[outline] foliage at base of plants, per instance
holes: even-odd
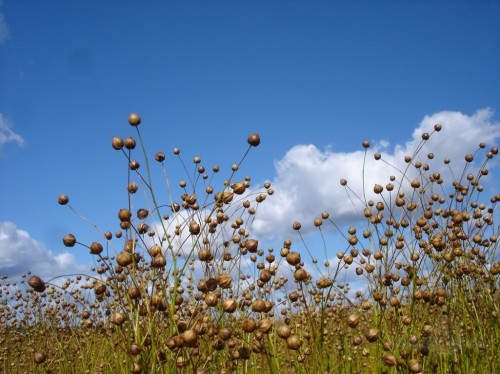
[[[141,118],[135,113],[128,118],[136,136],[112,138],[112,147],[123,154],[127,165],[127,201],[115,210],[118,227],[108,232],[96,228],[95,242],[79,243],[77,234],[64,235],[63,242],[67,247],[86,248],[96,263],[91,273],[60,277],[45,282],[34,269],[15,281],[2,276],[0,292],[0,372],[17,373],[342,373],[467,373],[500,372],[499,280],[498,229],[495,220],[500,194],[485,198],[481,179],[488,175],[488,162],[498,154],[498,148],[479,144],[477,153],[464,155],[465,163],[454,180],[445,180],[441,171],[432,169],[425,161],[433,158],[432,152],[424,157],[418,153],[431,136],[438,136],[442,125],[436,125],[432,133],[424,133],[416,151],[404,159],[406,167],[373,186],[369,194],[358,195],[346,179],[341,179],[339,188],[343,188],[355,211],[359,211],[359,222],[349,227],[341,227],[326,209],[311,219],[324,245],[324,262],[311,253],[300,222],[290,222],[299,242],[284,238],[282,248],[263,248],[251,231],[252,223],[266,199],[275,194],[270,182],[252,189],[250,176],[240,177],[240,167],[252,149],[260,144],[259,134],[249,135],[243,157],[220,179],[221,169],[218,165],[207,171],[199,156],[193,157],[194,170],[189,170],[176,147],[172,152],[187,177],[174,185],[168,176],[174,162],[162,152],[148,154],[139,129]],[[345,247],[334,253],[327,243],[327,227],[342,235]],[[71,205],[66,194],[59,195],[58,202],[92,225]],[[363,284],[365,292],[351,290],[350,281]],[[158,185],[155,173],[161,173],[164,184]],[[375,161],[386,162],[379,153],[374,153]],[[369,142],[364,142],[365,157],[369,155]]]

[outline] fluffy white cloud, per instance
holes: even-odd
[[[9,121],[4,117],[2,113],[0,113],[0,151],[6,143],[11,142],[17,143],[20,147],[24,144],[24,140],[22,136],[14,132]],[[1,22],[0,25],[1,28]]]
[[[31,237],[28,232],[20,229],[13,223],[8,221],[0,222],[0,275],[6,275],[10,278],[14,278],[29,271],[42,277],[47,280],[52,277],[67,274],[82,272],[88,272],[89,266],[78,264],[70,253],[65,252],[57,255],[45,248],[45,246]]]
[[[441,172],[444,180],[451,184],[456,175],[451,175],[454,167],[459,177],[465,166],[464,156],[477,150],[480,142],[486,143],[490,148],[500,137],[500,122],[493,121],[493,112],[489,109],[480,109],[470,116],[459,112],[445,111],[426,116],[416,128],[408,141],[390,148],[388,142],[383,140],[371,145],[366,154],[362,149],[351,152],[336,152],[331,149],[322,150],[311,144],[294,146],[275,165],[277,174],[273,181],[274,195],[261,206],[252,227],[252,233],[263,239],[282,239],[290,236],[292,221],[301,221],[304,234],[313,228],[312,221],[324,210],[329,212],[333,220],[339,224],[350,222],[360,216],[362,206],[356,196],[369,199],[374,197],[373,186],[377,183],[385,186],[391,175],[396,177],[395,185],[402,179],[402,173],[408,165],[403,161],[406,155],[412,156],[416,160],[429,164],[432,170]],[[434,134],[422,145],[422,133],[432,133],[435,124],[440,124],[443,130]],[[345,178],[351,190],[352,200],[347,197],[346,190],[340,184],[340,178]],[[412,167],[405,174],[410,177],[417,174],[417,170]],[[377,151],[383,158],[377,162],[373,156]],[[447,157],[452,161],[448,166],[442,161]],[[433,153],[434,159],[427,159],[428,153]],[[414,156],[414,150],[421,148],[418,154]]]

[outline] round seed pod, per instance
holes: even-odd
[[[72,234],[68,234],[63,237],[63,244],[67,247],[72,247],[75,245],[76,241],[76,237]]]
[[[257,327],[259,331],[265,334],[269,333],[271,331],[273,324],[270,320],[266,318],[261,318],[257,323]]]
[[[97,242],[93,242],[90,246],[90,253],[96,255],[101,254],[103,250],[103,246],[99,243]]]
[[[134,113],[131,113],[129,116],[128,121],[131,126],[138,126],[141,122],[141,118],[138,114]]]
[[[307,272],[302,268],[298,268],[300,269],[295,270],[294,274],[294,278],[297,282],[301,282],[307,280],[308,276],[309,276]]]
[[[357,327],[361,319],[360,315],[356,314],[350,314],[347,319],[347,323],[349,327],[353,328]]]
[[[257,299],[256,299],[252,302],[251,307],[252,311],[257,312],[264,312],[266,308],[266,305],[264,300],[259,298]]]
[[[61,205],[66,205],[69,201],[69,197],[65,194],[60,194],[58,197],[58,203]]]
[[[248,144],[249,144],[254,147],[257,147],[260,143],[260,137],[258,133],[254,133],[250,135],[249,135],[247,139]]]
[[[116,260],[117,264],[123,267],[126,267],[133,263],[133,256],[131,253],[124,251],[122,251],[117,255]]]
[[[380,331],[378,329],[372,328],[371,329],[367,329],[365,332],[365,336],[366,338],[369,342],[373,342],[377,341],[380,335]]]
[[[301,263],[301,258],[300,253],[296,252],[288,252],[288,253],[286,256],[286,260],[290,265],[295,266]]]
[[[290,335],[286,340],[287,344],[287,348],[291,350],[298,350],[302,344],[302,340],[296,335]]]
[[[233,299],[226,299],[222,300],[222,308],[223,312],[228,313],[232,313],[236,310],[237,306],[237,302]]]
[[[288,325],[284,324],[280,324],[276,330],[277,334],[280,338],[285,339],[291,336],[291,329]]]
[[[386,353],[382,355],[382,361],[384,364],[385,365],[391,367],[396,365],[397,364],[397,360],[395,356],[391,354]]]
[[[116,150],[121,150],[124,146],[124,142],[122,138],[118,137],[113,137],[112,140],[112,147]]]
[[[231,275],[227,274],[220,274],[218,277],[217,282],[220,288],[230,288],[232,283],[232,280]]]
[[[47,357],[45,353],[40,352],[36,352],[34,355],[34,360],[36,364],[43,364],[41,363],[45,362],[46,358]]]
[[[241,326],[242,330],[247,333],[252,333],[257,328],[257,324],[255,320],[251,318],[245,318],[242,323]]]
[[[196,346],[198,339],[198,334],[192,329],[188,329],[182,333],[182,336],[185,342],[186,346],[191,347],[192,347]]]
[[[119,312],[114,312],[111,317],[110,319],[111,323],[117,326],[121,326],[125,323],[126,319],[126,316],[123,314]]]
[[[136,356],[140,354],[142,350],[142,349],[140,345],[136,343],[132,343],[129,349],[130,354],[134,356]]]
[[[118,217],[121,222],[129,222],[132,216],[132,213],[127,209],[123,208],[121,209],[120,209],[118,213]]]
[[[35,275],[29,278],[28,283],[36,292],[41,292],[45,291],[46,287],[46,286],[43,280],[39,277]]]
[[[166,257],[161,254],[160,254],[156,256],[151,260],[151,266],[154,268],[162,268],[166,266]]]

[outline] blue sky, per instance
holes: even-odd
[[[0,4],[0,250],[0,274],[16,275],[26,266],[48,274],[89,266],[89,256],[85,250],[65,249],[60,238],[70,231],[87,243],[99,239],[95,231],[57,203],[57,194],[68,193],[73,206],[104,230],[116,231],[116,211],[126,204],[126,171],[122,156],[110,147],[111,137],[135,135],[126,120],[130,112],[142,114],[141,130],[150,153],[162,150],[171,158],[171,148],[179,146],[186,161],[199,154],[207,167],[217,163],[227,170],[245,151],[247,134],[259,131],[263,143],[253,150],[242,169],[242,175],[250,175],[255,186],[269,179],[277,190],[255,225],[255,232],[271,242],[289,237],[291,221],[312,219],[323,210],[342,212],[341,195],[329,191],[338,186],[339,177],[350,174],[350,180],[359,181],[359,153],[363,139],[368,139],[394,160],[413,146],[421,131],[440,121],[447,131],[436,145],[443,153],[459,156],[482,141],[499,144],[500,66],[500,1],[487,1],[55,1],[3,0]],[[375,168],[367,170],[374,179],[386,172]],[[172,167],[172,180],[176,180],[184,174]]]

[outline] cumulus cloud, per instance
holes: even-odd
[[[429,164],[432,170],[441,172],[444,180],[450,183],[457,177],[452,174],[454,166],[459,177],[465,165],[464,156],[477,150],[480,142],[484,142],[491,147],[500,137],[500,122],[493,120],[493,111],[489,109],[480,109],[471,115],[450,111],[444,111],[425,116],[404,144],[396,144],[392,148],[386,140],[374,141],[366,154],[362,149],[351,152],[336,152],[332,149],[321,150],[314,144],[295,145],[281,159],[275,163],[276,173],[273,184],[276,193],[259,208],[259,212],[252,226],[252,232],[262,239],[282,239],[290,236],[292,221],[301,221],[304,233],[313,229],[313,220],[324,210],[328,211],[335,222],[342,224],[348,223],[360,216],[361,200],[374,198],[373,187],[376,183],[383,185],[389,182],[389,176],[395,176],[397,182],[402,180],[402,174],[408,165],[403,161],[406,155],[413,156],[414,160],[420,160]],[[440,132],[432,135],[429,141],[422,144],[422,133],[432,133],[435,124],[443,126]],[[349,199],[340,182],[340,178],[345,178],[351,191]],[[406,176],[411,177],[419,172],[414,168],[406,170]],[[378,161],[373,158],[374,153],[380,153],[382,159]],[[442,161],[448,157],[451,161],[448,167]],[[433,154],[433,159],[426,158],[429,153]],[[418,154],[413,154],[417,148],[421,148]]]
[[[88,272],[89,266],[87,265],[78,264],[72,254],[65,252],[58,254],[54,254],[41,243],[32,238],[29,233],[19,228],[13,223],[8,221],[0,222],[0,275],[5,275],[10,278],[14,278],[26,272],[31,271],[47,280],[58,275],[84,272]]]
[[[10,123],[3,115],[4,114],[0,113],[0,151],[6,143],[12,142],[16,143],[20,146],[24,145],[24,140],[22,136],[14,132]]]

